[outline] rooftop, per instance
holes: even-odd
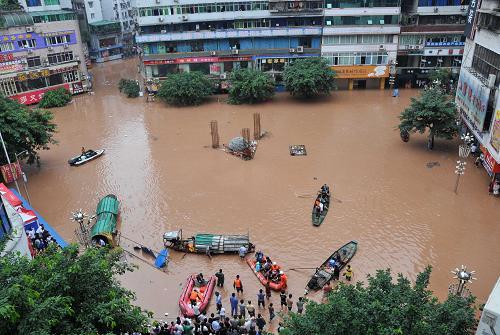
[[[6,13],[0,14],[0,28],[6,28],[20,26],[29,26],[34,25],[33,18],[29,14],[22,12],[8,12],[10,13]]]
[[[50,11],[41,11],[31,12],[30,15],[34,17],[39,16],[55,15],[64,14],[72,14],[75,12],[68,10],[52,10]]]
[[[98,27],[101,26],[109,25],[114,24],[118,24],[120,23],[116,21],[102,20],[103,21],[98,21],[93,23],[89,23],[89,25]]]

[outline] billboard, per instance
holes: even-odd
[[[488,101],[490,93],[490,89],[477,78],[464,68],[460,73],[456,96],[456,101],[459,107],[461,107],[465,115],[473,128],[478,132],[482,132],[487,109]]]
[[[379,65],[381,66],[373,65],[356,65],[352,66],[331,66],[331,69],[335,71],[337,76],[335,77],[338,78],[344,79],[347,78],[360,79],[389,77],[389,67],[386,65]]]
[[[497,103],[495,114],[492,121],[492,129],[490,141],[491,146],[498,152],[496,153],[500,153],[500,97]]]
[[[20,165],[19,162],[13,162],[15,163],[8,164],[1,166],[0,165],[0,170],[2,174],[3,178],[6,183],[10,183],[22,177],[22,170]]]

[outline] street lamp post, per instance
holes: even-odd
[[[23,184],[28,200],[28,202],[31,206],[31,201],[27,186],[27,177],[23,170],[21,168],[21,171],[23,179]],[[16,160],[19,165],[19,156],[20,156],[29,152],[26,150],[23,151],[19,153],[15,153]]]
[[[3,138],[1,131],[0,132],[0,141],[2,144],[3,148],[7,161],[8,164],[14,179],[14,180],[18,193],[21,194],[18,183],[17,184],[16,172],[15,172],[13,167],[12,167],[11,163]]]
[[[91,246],[90,235],[90,225],[94,217],[90,217],[80,209],[76,212],[72,212],[72,217],[69,219],[78,223],[79,227],[74,231],[80,244],[87,248]],[[88,219],[86,224],[85,221],[86,217]]]
[[[456,268],[450,273],[454,274],[453,279],[457,279],[458,283],[451,284],[449,287],[449,293],[462,297],[467,297],[471,295],[470,290],[466,286],[467,283],[472,283],[472,280],[477,280],[473,276],[475,273],[475,271],[468,271],[466,266],[462,265],[460,269]]]
[[[459,158],[461,158],[461,160],[457,161],[456,170],[455,168],[455,173],[457,176],[455,184],[454,191],[457,194],[460,177],[462,175],[465,173],[465,169],[467,162],[466,164],[465,160],[469,155],[471,151],[471,144],[473,140],[472,136],[468,133],[467,134],[461,137],[461,138],[464,142],[464,144],[459,145]]]

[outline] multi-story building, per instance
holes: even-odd
[[[232,69],[239,68],[254,67],[272,75],[279,84],[284,66],[295,58],[320,56],[320,48],[323,18],[323,0],[296,1],[258,0],[253,1],[229,0],[218,1],[204,0],[155,0],[154,2],[146,0],[137,0],[137,21],[140,28],[135,41],[140,45],[143,75],[145,79],[162,78],[169,73],[183,71],[201,71],[212,76],[224,80]]]
[[[396,59],[398,42],[400,13],[400,0],[325,0],[324,23],[321,52],[323,56],[337,73],[337,84],[339,88],[379,88],[384,89],[386,82],[386,78],[389,77],[391,65]]]
[[[46,0],[42,3],[37,0],[23,0],[23,6],[30,12],[8,12],[0,13],[0,75],[0,94],[13,98],[23,104],[33,104],[39,102],[45,91],[65,86],[72,94],[84,92],[89,86],[87,69],[84,61],[84,57],[76,13],[61,8],[57,0]]]
[[[467,37],[462,65],[457,89],[456,100],[462,120],[468,129],[480,144],[480,148],[484,156],[482,163],[491,178],[500,179],[500,96],[499,92],[500,84],[500,6],[499,0],[471,0],[467,15],[467,24],[465,28],[465,36]]]
[[[130,0],[73,0],[73,8],[77,11],[86,42],[89,44],[91,59],[97,62],[103,62],[116,59],[120,59],[125,55],[133,54],[135,25],[134,12]]]
[[[436,69],[449,69],[453,75],[455,81],[458,77],[464,50],[465,38],[463,34],[465,26],[467,9],[469,0],[402,0],[402,11],[401,34],[399,39],[397,81],[401,87],[421,87],[427,83],[430,73]]]

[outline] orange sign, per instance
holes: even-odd
[[[352,66],[334,66],[330,67],[337,73],[337,78],[362,79],[376,78],[380,78],[389,77],[389,67],[386,65],[354,65]]]

